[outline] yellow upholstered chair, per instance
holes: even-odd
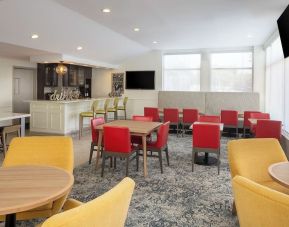
[[[129,97],[124,97],[122,105],[118,105],[117,108],[118,111],[124,111],[124,114],[126,120],[127,118],[127,114],[126,109],[128,98]]]
[[[44,136],[42,137],[28,137],[14,138],[11,142],[2,166],[3,167],[7,167],[23,165],[40,165],[57,167],[65,170],[71,173],[73,172],[74,160],[72,139],[69,137]],[[15,214],[18,221],[19,220],[25,220],[27,219],[49,217],[57,213],[61,210],[64,203],[66,201],[67,195],[53,202],[35,209]],[[0,216],[0,220],[4,220],[4,216]]]
[[[268,168],[271,164],[288,161],[286,156],[280,145],[278,140],[269,138],[270,139],[243,139],[230,141],[228,144],[228,156],[231,174],[232,179],[237,175],[245,177],[257,183],[261,184],[265,186],[284,193],[289,194],[289,189],[281,185],[273,180],[270,176],[268,172]]]
[[[93,103],[93,107],[94,117],[97,117],[99,115],[103,115],[103,116],[106,122],[107,120],[107,114],[109,102],[109,99],[104,99],[102,100],[97,100]]]
[[[117,120],[118,116],[117,117],[118,109],[118,104],[119,98],[117,97],[116,96],[113,100],[113,105],[108,107],[107,110],[108,113],[114,113],[114,120]]]
[[[133,180],[129,178],[125,178],[117,185],[109,191],[95,199],[87,203],[83,204],[75,200],[68,200],[64,207],[65,212],[56,215],[46,220],[40,227],[77,227],[81,226],[90,227],[123,227],[125,223],[127,216],[129,206],[133,192],[135,184]]]
[[[289,196],[287,195],[271,189],[255,182],[244,177],[238,176],[233,177],[233,191],[237,210],[238,214],[239,223],[241,227],[284,227],[289,225]]]

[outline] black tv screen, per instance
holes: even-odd
[[[154,90],[155,88],[155,71],[126,71],[126,89],[135,89]]]
[[[286,59],[289,55],[289,7],[288,5],[286,9],[277,21],[278,25],[279,32],[281,40],[284,56]]]

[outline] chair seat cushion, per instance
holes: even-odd
[[[82,112],[81,111],[80,116],[85,117],[93,117],[93,112]]]
[[[107,111],[110,112],[115,112],[116,110],[116,108],[108,108]]]
[[[125,110],[125,107],[123,106],[118,106],[117,109],[120,110]]]
[[[105,114],[107,112],[104,110],[99,109],[94,111],[96,112],[94,113],[99,114]]]

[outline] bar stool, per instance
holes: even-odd
[[[118,112],[119,110],[124,111],[125,119],[126,121],[127,118],[126,107],[128,99],[128,97],[124,97],[122,105],[118,105],[117,108]]]
[[[118,101],[120,99],[117,97],[115,97],[113,101],[113,106],[110,106],[107,108],[107,112],[110,113],[114,113],[114,120],[117,120],[118,117],[117,116],[118,107],[117,109],[118,105]]]
[[[103,115],[103,116],[105,120],[106,123],[107,121],[108,106],[110,101],[109,99],[104,99],[106,100],[96,100],[93,105],[94,118],[95,117],[97,117],[97,115]]]
[[[1,140],[3,148],[3,153],[4,157],[5,157],[7,150],[8,144],[7,139],[7,135],[15,133],[17,134],[17,137],[20,137],[20,133],[21,125],[13,125],[11,126],[7,126],[3,128],[2,133],[0,137],[1,137]]]
[[[79,139],[81,138],[82,134],[83,126],[83,122],[84,118],[92,118],[94,117],[94,113],[93,108],[95,102],[96,102],[98,101],[94,101],[91,108],[92,111],[81,112],[79,115]]]

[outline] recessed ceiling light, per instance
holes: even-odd
[[[79,47],[78,45],[77,50],[82,50],[84,48],[80,46]]]
[[[135,28],[133,29],[135,32],[139,32],[140,30],[140,28]]]
[[[105,8],[101,10],[103,11],[101,12],[106,13],[110,13],[112,11],[108,8]]]
[[[48,63],[48,61],[44,61],[44,63]]]
[[[40,38],[39,37],[39,35],[37,34],[32,34],[31,38],[34,39]]]
[[[157,44],[158,42],[157,41],[153,41],[153,44]]]

